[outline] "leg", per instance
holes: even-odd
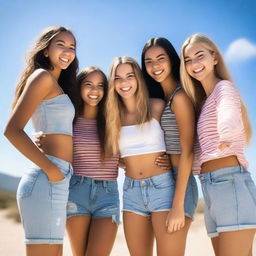
[[[51,256],[61,256],[62,254],[62,244],[55,244],[51,245],[47,244],[31,244],[26,246],[26,255],[29,256],[46,256],[44,255]]]
[[[115,239],[117,233],[117,229],[118,227],[116,223],[112,222],[112,218],[101,218],[97,219],[93,219],[91,222],[89,235],[88,239],[87,250],[86,256],[106,256],[110,255]]]
[[[136,214],[131,212],[125,211],[123,215],[124,223],[124,228],[125,236],[128,248],[131,256],[152,256],[153,254],[153,245],[154,239],[151,221],[149,218],[141,215]]]
[[[249,230],[244,230],[225,232],[220,233],[218,243],[218,252],[217,256],[231,256],[229,255],[236,256],[248,256],[251,254],[252,246],[253,241],[256,230],[256,229],[247,229]]]
[[[192,221],[189,217],[185,217],[185,226],[180,230],[176,232],[172,233],[167,233],[167,229],[165,225],[166,220],[168,213],[167,211],[163,211],[161,212],[156,212],[152,213],[152,222],[154,233],[156,237],[157,247],[157,255],[160,256],[170,256],[168,255],[177,256],[183,256],[185,252],[185,249],[187,234]]]
[[[82,215],[84,216],[73,216],[68,219],[66,225],[69,238],[71,245],[73,256],[84,256],[86,251],[87,245],[88,236],[90,225],[91,218],[88,216]]]
[[[212,245],[214,250],[215,256],[218,256],[219,246],[219,236],[217,237],[211,238]]]

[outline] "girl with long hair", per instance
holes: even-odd
[[[125,172],[125,179],[123,187],[123,216],[125,236],[130,255],[149,256],[153,254],[153,243],[154,237],[156,237],[157,249],[158,255],[171,255],[170,236],[168,232],[168,227],[169,223],[166,223],[167,216],[172,204],[174,180],[172,175],[168,168],[163,169],[155,164],[155,159],[166,151],[165,146],[164,135],[159,123],[162,111],[164,107],[164,102],[160,99],[153,99],[149,102],[148,92],[139,66],[135,60],[129,57],[119,57],[114,60],[111,68],[109,80],[109,91],[106,103],[106,148],[105,152],[111,154],[116,154],[120,152],[121,157],[124,161],[126,167]]]
[[[74,123],[73,144],[73,162],[74,174],[71,179],[69,190],[69,197],[67,207],[67,228],[72,250],[74,256],[82,256],[86,255],[101,256],[106,256],[110,254],[116,236],[120,213],[119,204],[119,197],[117,184],[118,166],[119,155],[112,156],[108,158],[105,157],[104,144],[106,139],[105,130],[105,115],[104,111],[108,88],[107,79],[105,75],[99,68],[93,67],[88,67],[79,73],[77,80],[76,94],[74,98],[74,104],[76,108],[76,115]]]
[[[28,58],[28,62],[17,86],[12,112],[5,130],[5,135],[10,141],[21,153],[35,164],[21,179],[17,192],[18,205],[25,233],[26,255],[45,255],[54,256],[62,254],[62,246],[66,220],[66,209],[68,194],[69,181],[72,174],[72,124],[75,112],[69,96],[75,81],[78,64],[76,57],[76,41],[71,31],[63,27],[55,26],[46,29],[37,40]],[[48,134],[41,141],[41,146],[44,153],[40,151],[25,132],[24,128],[30,118],[31,118],[36,133]]]
[[[256,229],[256,189],[250,174],[247,170],[248,164],[244,155],[244,149],[251,136],[251,129],[245,107],[236,88],[233,83],[220,52],[214,42],[205,35],[198,34],[194,34],[186,40],[182,47],[181,60],[181,79],[183,86],[194,105],[198,118],[197,127],[197,131],[200,149],[199,160],[201,167],[201,173],[199,176],[201,182],[205,203],[205,222],[208,235],[212,239],[212,243],[216,256],[234,255],[245,256],[252,255],[252,244]]]
[[[171,208],[168,215],[166,215],[167,223],[169,223],[168,230],[169,230],[173,255],[184,255],[187,234],[193,218],[197,204],[198,196],[198,191],[195,179],[191,172],[193,157],[193,152],[195,119],[193,106],[189,98],[184,91],[180,82],[180,75],[179,71],[180,65],[180,59],[172,44],[166,38],[153,38],[148,40],[143,49],[141,58],[142,70],[145,80],[152,98],[161,97],[165,100],[165,107],[161,117],[161,124],[165,135],[166,151],[169,155],[172,168],[171,168],[176,184],[174,188],[174,197]]]

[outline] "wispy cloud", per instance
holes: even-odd
[[[254,44],[245,38],[239,38],[231,43],[228,48],[225,55],[227,61],[233,61],[237,62],[242,61],[256,57],[256,44]]]

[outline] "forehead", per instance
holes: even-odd
[[[207,51],[207,49],[203,46],[202,45],[197,43],[198,44],[189,44],[189,45],[185,47],[184,52],[185,57],[188,56],[194,55],[199,52],[202,51]]]
[[[166,55],[166,52],[163,47],[159,46],[154,46],[150,48],[146,51],[145,56],[145,58],[150,58],[157,57],[157,56],[162,54]]]
[[[116,75],[129,73],[134,72],[133,67],[129,64],[119,64],[116,69]]]
[[[69,32],[64,31],[62,32],[61,32],[52,39],[53,42],[59,41],[59,40],[75,45],[75,39],[73,35]]]
[[[93,72],[86,76],[84,80],[89,81],[97,80],[98,81],[103,81],[103,76],[100,72],[96,71],[93,71]]]

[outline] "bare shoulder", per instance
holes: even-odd
[[[158,120],[160,120],[160,118],[164,109],[165,105],[165,104],[164,100],[157,98],[151,98],[150,101],[150,106],[152,117]]]
[[[191,105],[192,108],[192,103],[190,99],[184,90],[183,89],[179,91],[175,94],[175,95],[172,102],[172,105],[174,109],[178,107],[180,107],[186,105]]]

